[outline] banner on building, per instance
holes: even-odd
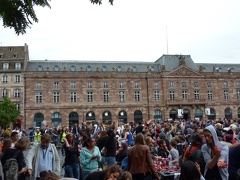
[[[210,115],[210,108],[205,108],[205,113],[206,115]]]
[[[178,109],[178,117],[183,117],[183,109]]]

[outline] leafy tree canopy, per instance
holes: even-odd
[[[9,123],[16,122],[20,114],[20,110],[16,109],[16,104],[11,102],[7,96],[5,96],[3,101],[1,102],[0,103],[0,126],[8,126],[11,124]]]
[[[15,32],[17,35],[26,33],[26,29],[31,27],[30,26],[34,23],[33,22],[37,23],[38,19],[36,14],[34,10],[34,6],[40,6],[44,7],[46,6],[50,8],[51,8],[50,3],[49,5],[50,0],[0,0],[0,20],[2,17],[3,23],[3,27],[6,28],[14,28]],[[102,4],[102,0],[90,0],[91,3],[100,5]],[[113,0],[108,0],[111,5],[113,5]]]

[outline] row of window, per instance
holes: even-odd
[[[8,70],[9,68],[9,63],[3,63],[3,70]],[[16,70],[20,70],[21,68],[21,63],[15,63],[15,68]]]
[[[187,82],[182,82],[182,87],[184,88],[188,87],[188,86]],[[199,82],[195,82],[193,83],[194,87],[198,88],[199,86]],[[212,82],[207,82],[207,87],[211,88],[212,86]],[[169,82],[169,87],[174,87],[174,82]],[[228,82],[223,82],[223,86],[227,88],[228,86]],[[240,87],[240,82],[236,82],[236,87]],[[157,83],[156,86],[158,86]]]
[[[103,91],[103,102],[109,102],[110,100],[110,96],[109,91]],[[53,92],[53,102],[58,103],[60,102],[60,92]],[[125,91],[119,91],[118,95],[119,97],[119,102],[124,102],[126,101],[125,96]],[[42,103],[42,92],[36,92],[35,97],[36,103]],[[70,92],[70,102],[77,102],[77,92]],[[134,91],[134,101],[141,101],[141,95],[140,91]],[[87,94],[87,102],[92,102],[94,101],[93,97],[93,93],[92,91],[88,91]],[[160,101],[160,91],[154,91],[154,101]],[[196,100],[200,100],[200,92],[198,91],[194,91],[194,99]],[[207,99],[209,100],[213,100],[213,95],[212,91],[207,91]],[[174,91],[170,91],[169,94],[169,99],[171,100],[175,100],[175,93]],[[182,98],[183,100],[187,100],[188,98],[188,94],[186,91],[182,91]],[[228,100],[229,98],[229,92],[226,90],[224,90],[223,95],[225,100]],[[237,99],[240,99],[240,90],[237,90],[236,93]]]
[[[70,87],[71,89],[75,89],[77,87],[76,82],[70,82]],[[54,82],[53,84],[53,88],[55,89],[59,89],[59,82]],[[36,89],[42,89],[42,84],[41,82],[37,82],[36,85]],[[93,83],[91,82],[87,82],[87,88],[93,88]],[[103,82],[103,88],[109,88],[109,83],[107,82]],[[140,83],[138,82],[134,82],[134,88],[140,88]],[[119,84],[119,88],[125,88],[125,86],[123,82],[120,82]],[[159,83],[155,82],[154,84],[154,88],[159,88]],[[182,82],[182,87],[187,87],[187,83],[186,82]],[[199,83],[198,82],[194,82],[194,87],[199,87]],[[211,82],[207,82],[207,86],[210,87],[212,87],[212,83]],[[174,87],[174,82],[170,82],[170,87]],[[228,87],[228,83],[226,82],[224,82],[224,87]],[[236,86],[239,87],[240,87],[240,82],[236,82]],[[19,79],[20,81],[20,76]]]
[[[20,83],[21,81],[21,76],[19,75],[15,75],[14,80],[15,83]],[[7,75],[3,75],[2,78],[2,83],[8,83],[9,81],[9,79]]]
[[[35,99],[36,103],[42,103],[42,99],[43,93],[41,92],[36,92],[35,95]],[[55,103],[59,103],[60,101],[60,92],[53,92],[53,102]],[[103,94],[103,101],[105,102],[109,102],[110,100],[110,95],[108,91],[104,91]],[[70,92],[70,102],[77,102],[77,93],[75,92]],[[89,91],[88,93],[87,91],[87,102],[92,102],[94,101],[93,96],[93,92]],[[123,91],[119,91],[119,101],[121,102],[125,102],[125,92]],[[134,94],[134,101],[140,101],[140,91],[135,91]],[[160,94],[159,96],[159,101],[160,99]]]
[[[77,86],[76,82],[70,82],[70,88],[72,89],[76,89],[77,87]],[[59,89],[59,82],[54,82],[53,84],[53,88],[55,89]],[[42,89],[42,84],[41,82],[37,82],[36,85],[36,89]],[[92,82],[88,82],[87,84],[87,88],[93,88],[93,84]],[[109,84],[108,82],[104,82],[103,84],[103,88],[109,88]],[[140,83],[136,82],[134,84],[134,88],[140,88]],[[120,82],[119,84],[119,88],[123,88],[125,87],[123,82]]]
[[[20,89],[14,89],[14,93],[13,94],[14,98],[20,98]],[[9,91],[10,90],[6,89],[2,89],[2,98],[3,98],[9,94],[8,90]]]
[[[129,67],[126,69],[133,72],[137,72],[138,70],[136,66],[131,66],[133,67]],[[123,67],[122,66],[118,66],[114,68],[116,71],[121,72],[123,71]],[[61,69],[59,65],[55,65],[53,68],[54,71],[60,71]],[[37,71],[43,71],[44,69],[42,65],[38,65],[37,67]],[[77,70],[76,66],[72,65],[69,69],[71,71],[77,71]],[[88,65],[85,69],[87,71],[93,71],[93,70],[92,66]],[[102,66],[101,71],[105,72],[109,69],[108,68],[107,66]],[[155,71],[154,67],[152,66],[150,67],[149,68],[150,71]]]
[[[197,90],[195,91],[194,92],[194,99],[196,100],[200,100],[200,92],[201,91]],[[208,90],[207,93],[207,99],[209,100],[213,100],[213,94],[212,90]],[[188,92],[185,90],[183,90],[182,93],[182,100],[187,100],[188,98]],[[228,90],[224,90],[223,92],[223,96],[225,100],[229,100],[229,92]],[[169,99],[171,100],[175,100],[175,91],[170,91],[169,94]],[[240,99],[240,90],[236,90],[236,93],[237,99]]]

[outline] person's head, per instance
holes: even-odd
[[[154,139],[153,141],[152,137],[148,136],[145,138],[145,141],[146,145],[150,147],[154,145]]]
[[[15,143],[19,138],[18,132],[15,131],[11,133],[11,138],[12,142],[14,142]]]
[[[120,145],[119,150],[127,152],[128,148],[127,144],[124,142],[123,141]]]
[[[15,147],[15,148],[23,151],[27,149],[29,147],[30,143],[29,139],[27,137],[23,137],[21,138],[16,142]]]
[[[48,134],[46,133],[42,135],[41,138],[41,145],[43,149],[46,149],[49,145],[51,141],[51,136]]]
[[[142,133],[138,133],[136,136],[135,140],[135,144],[138,145],[145,145],[144,137]]]
[[[195,162],[190,161],[186,161],[186,163],[185,161],[181,167],[181,173],[179,179],[180,180],[200,180],[200,173],[194,163]]]
[[[66,138],[69,144],[73,144],[74,140],[74,137],[72,133],[68,133],[66,136]]]
[[[170,147],[175,148],[177,147],[177,142],[173,139],[171,139],[169,143],[170,145]]]
[[[132,180],[132,176],[130,172],[126,171],[124,171],[121,175],[119,179],[120,180]]]
[[[205,129],[204,128],[203,134],[204,132],[204,136],[206,140],[207,145],[215,146],[214,145],[214,140],[212,134],[209,130]]]
[[[121,168],[117,165],[113,165],[109,166],[106,170],[106,174],[104,180],[110,180],[108,179],[115,180],[116,180],[120,177],[121,173]]]
[[[60,180],[60,177],[56,174],[52,172],[48,171],[41,171],[40,174],[40,180]]]
[[[193,146],[197,146],[201,147],[202,145],[202,140],[203,142],[201,135],[197,133],[193,133],[191,136],[191,143]]]
[[[159,143],[159,147],[164,148],[166,145],[166,141],[164,139],[160,139],[158,145]]]
[[[86,142],[85,144],[87,148],[93,148],[96,144],[96,142],[94,138],[88,138],[87,137]]]
[[[8,138],[4,138],[3,141],[3,145],[2,150],[3,154],[6,150],[7,149],[11,147],[12,140]]]

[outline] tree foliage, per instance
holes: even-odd
[[[49,5],[50,0],[0,0],[0,20],[2,17],[3,23],[3,27],[6,28],[14,28],[15,32],[17,35],[26,33],[26,29],[31,27],[32,24],[38,22],[38,19],[34,9],[35,6],[47,7],[51,8],[50,3]],[[100,5],[102,4],[102,0],[90,0],[91,3]],[[113,0],[108,0],[111,5],[113,5]]]
[[[11,124],[9,123],[16,122],[20,114],[20,110],[16,109],[16,104],[11,102],[7,96],[5,96],[3,101],[1,102],[0,103],[0,126],[8,126]]]

